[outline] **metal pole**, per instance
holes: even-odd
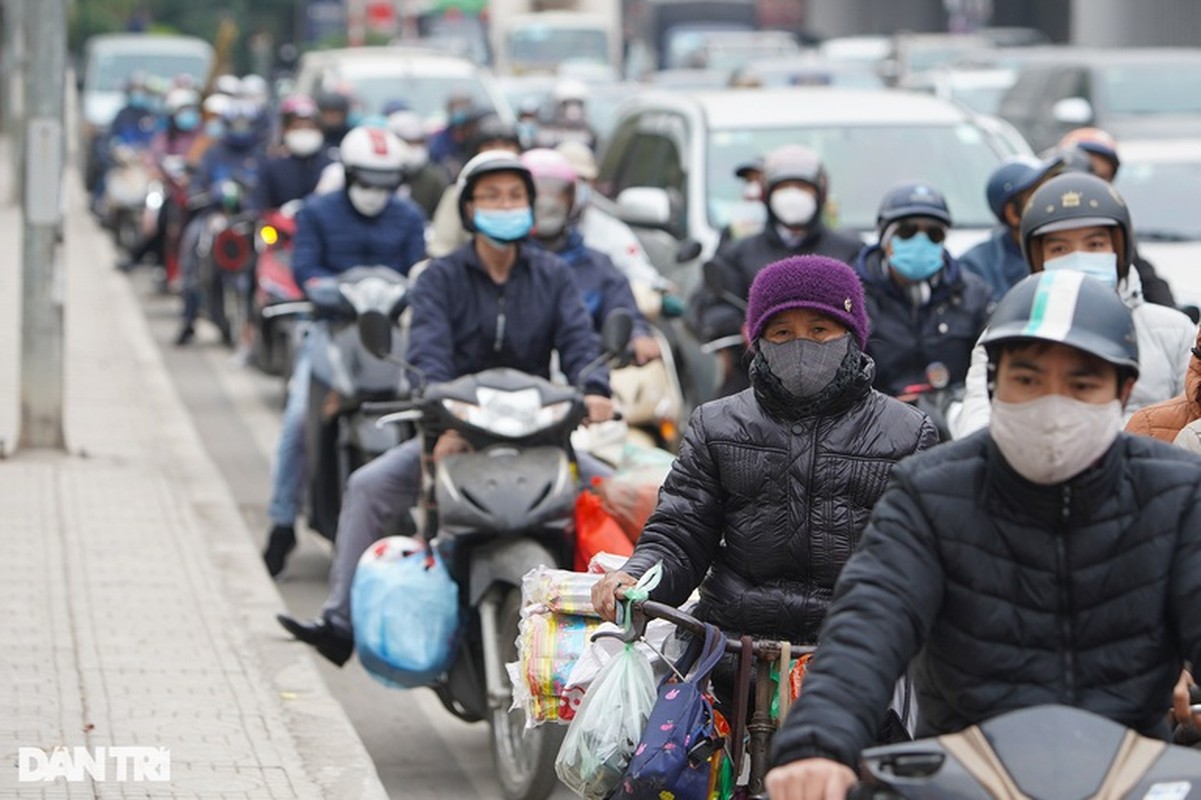
[[[2,60],[4,71],[4,129],[9,138],[9,150],[11,158],[11,196],[4,200],[13,203],[19,202],[22,196],[22,184],[24,117],[25,113],[24,96],[25,90],[24,83],[26,50],[24,32],[25,0],[4,0],[4,19],[5,23],[3,56]]]
[[[21,368],[21,447],[64,449],[63,418],[63,281],[59,262],[57,240],[61,225],[65,154],[64,118],[67,29],[66,0],[38,0],[36,6],[25,10],[25,36],[29,57],[25,84],[27,105],[23,193],[24,209]]]

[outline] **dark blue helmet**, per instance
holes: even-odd
[[[1030,189],[1063,166],[1062,156],[1057,154],[1042,161],[1030,156],[1018,156],[1007,160],[993,172],[988,181],[986,189],[986,196],[990,208],[999,221],[1005,222],[1004,207],[1022,193]]]
[[[877,231],[882,232],[890,224],[900,219],[916,216],[931,217],[950,227],[953,222],[945,199],[941,192],[924,182],[906,182],[895,186],[885,194],[879,206],[877,218]]]

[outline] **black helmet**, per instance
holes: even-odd
[[[1061,343],[1093,355],[1113,365],[1122,373],[1137,377],[1139,372],[1137,336],[1131,311],[1114,291],[1101,282],[1076,271],[1058,270],[1028,276],[1017,284],[1001,299],[980,342],[988,351],[990,364],[994,366],[998,363],[996,349],[1005,343],[1027,340]]]
[[[818,154],[810,148],[800,145],[784,145],[768,153],[762,160],[763,179],[765,186],[764,199],[765,201],[777,185],[786,181],[799,180],[814,186],[817,190],[817,200],[819,213],[825,201],[828,181],[825,169]]]
[[[474,232],[474,226],[467,212],[467,205],[471,200],[476,184],[484,175],[501,172],[515,172],[521,177],[526,186],[531,208],[533,208],[536,191],[532,174],[517,155],[501,150],[492,150],[476,155],[464,165],[458,177],[457,184],[459,191],[458,208],[460,220],[465,230]]]
[[[1068,171],[1045,182],[1030,197],[1022,214],[1020,226],[1020,240],[1023,256],[1033,270],[1041,269],[1043,260],[1040,252],[1036,256],[1031,247],[1033,238],[1051,232],[1093,226],[1114,227],[1114,249],[1117,254],[1119,275],[1124,275],[1134,260],[1134,239],[1129,211],[1123,199],[1109,183],[1093,175]]]
[[[334,90],[326,90],[318,93],[315,100],[317,108],[321,112],[331,112],[348,114],[351,107],[351,101],[349,96],[342,92]]]
[[[930,185],[922,182],[906,182],[895,186],[886,192],[879,206],[876,223],[878,232],[882,233],[887,226],[900,219],[917,216],[930,217],[938,220],[950,228],[952,219],[944,196]]]
[[[498,115],[489,112],[478,117],[475,121],[475,126],[469,142],[469,151],[473,155],[478,155],[480,146],[486,142],[502,141],[510,144],[517,150],[521,149],[520,141],[517,128],[513,125],[502,120]]]

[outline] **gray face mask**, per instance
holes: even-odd
[[[820,342],[800,338],[781,343],[773,343],[763,339],[759,340],[758,346],[769,368],[789,393],[799,398],[806,398],[817,394],[832,382],[849,351],[850,338],[849,334],[837,338]]]

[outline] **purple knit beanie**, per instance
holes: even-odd
[[[861,282],[852,267],[836,259],[815,254],[790,257],[768,265],[757,274],[750,289],[746,317],[748,338],[752,340],[760,337],[767,322],[772,316],[783,310],[807,308],[823,313],[845,325],[855,337],[861,349],[866,348],[869,326]]]

